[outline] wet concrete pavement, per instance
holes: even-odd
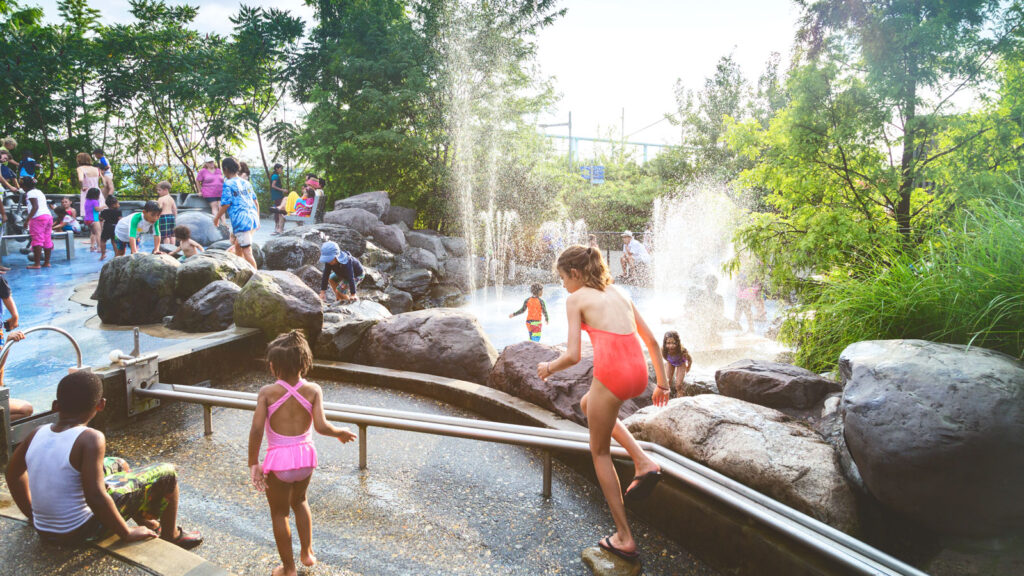
[[[370,428],[368,435],[368,471],[358,470],[358,445],[317,436],[320,465],[308,490],[314,525],[313,545],[321,564],[307,574],[368,575],[587,574],[579,553],[614,529],[598,487],[556,460],[551,500],[541,497],[542,469],[540,452],[511,446]],[[138,464],[165,460],[177,464],[182,488],[180,521],[185,527],[201,529],[208,540],[194,552],[236,574],[269,574],[278,561],[265,498],[250,487],[245,449],[252,413],[228,409],[214,409],[212,437],[203,437],[202,410],[196,405],[168,404],[123,430],[108,434],[108,451]],[[432,399],[366,386],[323,383],[327,401],[472,417]],[[716,573],[700,564],[677,544],[634,520],[647,574],[707,575]],[[218,387],[254,391],[273,380],[263,373],[249,373]]]
[[[28,525],[8,518],[0,517],[0,548],[3,558],[0,568],[0,575],[54,575],[109,576],[143,576],[150,573],[118,561],[97,549],[89,547],[72,547],[48,545],[42,544]]]

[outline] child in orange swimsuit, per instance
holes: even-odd
[[[509,319],[527,311],[526,326],[530,340],[534,342],[540,342],[542,331],[542,322],[549,323],[548,315],[545,302],[541,297],[543,293],[543,285],[539,283],[533,283],[530,288],[532,296],[525,300],[521,309],[509,315]]]
[[[270,508],[275,539],[282,564],[273,570],[273,576],[295,576],[297,572],[293,557],[291,534],[288,522],[289,510],[294,511],[296,528],[300,539],[302,564],[312,567],[316,562],[311,545],[311,513],[306,497],[306,491],[317,462],[317,454],[312,442],[312,431],[335,437],[345,444],[357,437],[347,429],[336,427],[327,422],[324,412],[322,389],[317,385],[306,381],[302,378],[312,365],[312,353],[301,331],[293,331],[277,338],[269,344],[267,358],[271,371],[279,380],[260,389],[249,438],[248,459],[252,481],[259,491],[265,491]],[[268,449],[261,468],[258,457],[265,429],[268,439]]]
[[[596,473],[616,526],[616,533],[601,540],[600,547],[629,561],[638,558],[637,546],[629,527],[620,486],[610,453],[610,442],[613,437],[629,454],[635,464],[635,477],[624,495],[627,500],[638,500],[649,496],[660,478],[660,468],[642,449],[617,417],[622,401],[644,394],[648,386],[647,364],[640,345],[642,339],[653,359],[661,356],[658,342],[628,297],[615,287],[609,287],[612,280],[600,251],[578,245],[567,248],[558,258],[557,269],[565,288],[570,294],[566,301],[569,330],[568,348],[556,360],[538,364],[538,376],[545,381],[554,373],[578,363],[581,355],[581,330],[588,331],[594,350],[594,379],[590,389],[580,401],[588,422],[591,450]],[[662,362],[654,361],[657,384],[652,397],[654,405],[664,406],[669,398]]]

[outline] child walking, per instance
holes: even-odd
[[[617,417],[622,402],[645,393],[648,385],[647,364],[640,346],[641,339],[654,359],[660,355],[659,346],[653,334],[625,293],[610,285],[612,280],[600,251],[577,245],[563,251],[557,261],[557,270],[565,288],[570,294],[566,301],[569,332],[567,349],[555,361],[539,363],[537,376],[545,381],[554,373],[578,363],[581,356],[581,330],[588,331],[593,347],[593,383],[581,400],[581,408],[586,416],[590,434],[590,445],[596,474],[616,526],[616,532],[598,542],[602,548],[625,559],[634,560],[638,558],[637,546],[629,527],[623,499],[640,500],[650,495],[661,476],[661,469],[642,449]],[[612,437],[626,450],[635,464],[635,477],[623,496],[610,453],[610,442]],[[662,363],[654,362],[657,384],[651,399],[656,406],[664,406],[669,398]]]
[[[199,243],[191,239],[190,234],[190,229],[186,226],[178,226],[174,228],[174,238],[178,241],[178,245],[170,254],[171,257],[181,253],[180,259],[183,263],[185,259],[205,250]]]
[[[175,243],[175,238],[174,231],[176,222],[177,208],[175,200],[170,196],[171,188],[171,183],[167,181],[162,181],[156,185],[158,196],[157,203],[161,210],[159,218],[157,222],[154,240],[154,253],[159,253],[161,244],[167,244],[172,248]]]
[[[667,379],[674,390],[676,396],[682,396],[685,376],[690,371],[692,364],[692,357],[686,348],[682,346],[679,334],[675,331],[667,331],[663,338],[662,353],[667,365]]]
[[[88,190],[85,194],[82,209],[83,222],[90,232],[90,252],[99,252],[101,243],[101,229],[100,214],[102,209],[102,205],[100,200],[101,192],[99,188],[93,187]]]
[[[526,322],[526,328],[528,332],[529,339],[534,342],[540,342],[542,331],[542,316],[544,323],[549,323],[549,320],[545,302],[541,297],[543,293],[543,285],[539,283],[533,283],[530,288],[532,296],[525,300],[521,309],[509,315],[509,319],[527,311]]]
[[[34,263],[28,266],[29,269],[37,269],[50,266],[50,259],[53,248],[52,235],[53,219],[45,195],[39,190],[35,188],[35,179],[31,177],[22,177],[21,186],[26,193],[25,199],[29,207],[28,215],[30,240]]]
[[[109,240],[117,256],[116,226],[122,217],[122,212],[119,208],[119,202],[116,197],[112,197],[106,200],[108,207],[100,212],[99,218],[102,228],[99,245],[101,254],[99,259],[104,261],[106,254],[106,245]]]
[[[296,528],[300,542],[300,558],[303,565],[311,568],[316,562],[311,543],[312,518],[305,492],[317,463],[317,454],[312,441],[312,431],[337,438],[343,443],[356,439],[356,435],[344,428],[335,427],[326,420],[323,407],[323,395],[320,386],[302,379],[312,365],[312,353],[304,336],[297,330],[278,337],[268,345],[267,358],[271,372],[278,380],[260,390],[249,436],[248,457],[251,479],[257,490],[266,492],[271,514],[274,537],[282,564],[273,570],[273,576],[296,576],[290,528],[288,523],[289,509],[294,512]],[[268,440],[268,448],[261,468],[258,457],[265,429]]]

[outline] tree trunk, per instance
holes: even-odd
[[[911,214],[911,196],[915,187],[916,171],[917,122],[916,113],[916,81],[917,67],[912,55],[907,67],[908,76],[903,95],[902,109],[904,118],[903,148],[901,162],[901,173],[898,194],[898,201],[895,207],[895,218],[898,231],[902,237],[905,245],[911,242],[912,237]]]

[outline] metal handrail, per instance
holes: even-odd
[[[641,446],[651,453],[666,474],[786,535],[801,544],[859,574],[882,574],[926,576],[923,572],[848,535],[657,444],[641,442]],[[324,409],[327,420],[352,423],[360,426],[360,466],[365,467],[366,447],[365,428],[370,426],[570,452],[590,453],[589,436],[583,433],[462,418],[324,402]],[[146,388],[135,388],[134,395],[202,404],[207,411],[213,406],[255,411],[257,394],[253,393],[160,383]],[[617,457],[629,457],[621,446],[613,445],[610,452]],[[545,485],[550,481],[550,467],[545,463]]]
[[[53,326],[37,326],[22,331],[26,336],[31,333],[44,330],[57,332],[65,336],[71,343],[75,350],[77,362],[76,367],[80,369],[83,365],[81,348],[72,335],[63,329]],[[7,340],[4,345],[0,357],[0,371],[3,370],[12,346],[16,342]]]

